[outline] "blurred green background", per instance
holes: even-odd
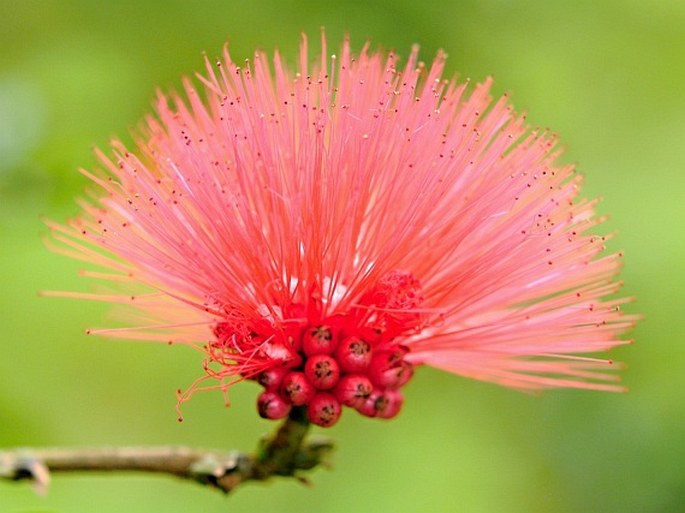
[[[83,302],[37,297],[37,289],[79,289],[78,264],[45,250],[41,239],[47,234],[40,216],[63,220],[77,211],[73,199],[86,185],[77,168],[95,166],[91,146],[104,146],[114,134],[123,138],[149,108],[156,87],[178,88],[181,76],[202,68],[201,51],[216,56],[227,39],[236,58],[250,57],[254,48],[279,49],[294,62],[301,30],[317,40],[320,25],[326,27],[332,50],[348,31],[357,50],[366,39],[404,55],[418,41],[426,61],[441,47],[449,53],[448,72],[479,80],[493,73],[496,93],[512,92],[515,109],[528,111],[530,123],[558,130],[568,147],[567,157],[586,175],[585,196],[604,196],[600,211],[612,216],[605,229],[620,231],[611,248],[625,250],[625,294],[638,296],[628,310],[645,313],[647,319],[632,333],[638,343],[615,351],[613,357],[627,363],[624,378],[629,394],[559,391],[532,396],[423,369],[408,387],[406,407],[399,419],[386,423],[350,414],[328,432],[340,444],[332,471],[316,471],[311,489],[290,481],[246,486],[227,498],[203,488],[161,477],[56,476],[48,497],[37,497],[29,486],[0,483],[0,512],[291,512],[440,511],[477,512],[685,512],[685,358],[683,300],[685,276],[685,2],[679,1],[612,0],[564,2],[491,0],[455,2],[377,1],[362,2],[282,1],[0,1],[0,11],[0,446],[174,444],[251,449],[259,436],[274,426],[253,414],[256,386],[235,387],[232,408],[223,409],[220,394],[199,394],[184,408],[185,423],[176,423],[174,390],[186,386],[202,372],[196,354],[185,348],[109,341],[83,336],[84,327],[101,324],[107,308]]]

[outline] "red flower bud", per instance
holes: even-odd
[[[307,330],[303,333],[302,344],[302,348],[305,354],[309,356],[320,354],[330,354],[334,351],[337,341],[332,329],[330,327],[321,325]]]
[[[335,352],[335,355],[341,369],[345,372],[355,373],[364,371],[368,366],[371,361],[372,354],[370,344],[364,340],[353,336],[345,339],[339,344]]]
[[[268,419],[280,419],[285,417],[289,414],[291,407],[281,396],[274,392],[266,391],[259,396],[257,402],[257,407],[260,417]]]
[[[257,381],[268,391],[275,391],[279,388],[284,377],[288,371],[288,369],[281,367],[274,367],[261,372],[258,376]]]
[[[370,380],[366,376],[353,374],[348,374],[341,378],[334,390],[334,394],[340,403],[353,407],[361,406],[371,394],[373,390],[373,386]]]
[[[394,350],[388,350],[375,353],[369,366],[368,374],[373,383],[377,386],[383,388],[398,388],[407,383],[413,374],[413,366],[402,359],[407,352],[402,348],[398,348]]]
[[[382,392],[378,391],[374,391],[362,405],[357,407],[357,411],[366,416],[371,417],[376,417],[388,419],[397,415],[401,409],[404,399],[403,394],[396,390],[386,390]]]
[[[404,395],[398,390],[387,390],[377,398],[374,405],[377,411],[377,417],[387,419],[395,417],[400,411],[404,401]]]
[[[283,379],[281,386],[281,392],[284,398],[292,404],[296,406],[304,405],[310,402],[316,391],[314,387],[306,378],[303,372],[289,372]]]
[[[314,424],[324,427],[329,427],[337,422],[341,414],[341,408],[340,404],[333,395],[325,392],[319,392],[314,397],[307,407],[307,412],[309,420]]]
[[[339,380],[340,376],[340,369],[336,360],[332,356],[320,354],[311,357],[306,361],[304,371],[306,377],[318,390],[327,390],[333,388]]]

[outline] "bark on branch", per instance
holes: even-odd
[[[308,424],[305,413],[300,409],[293,409],[290,415],[273,435],[261,441],[255,454],[248,454],[237,451],[208,450],[184,447],[151,447],[72,449],[32,449],[28,448],[0,450],[0,480],[31,480],[39,492],[45,492],[50,482],[51,473],[64,472],[145,472],[167,474],[216,488],[227,493],[246,481],[264,481],[274,476],[295,477],[304,482],[303,472],[325,463],[333,448],[333,442],[329,438],[313,437],[305,440]]]

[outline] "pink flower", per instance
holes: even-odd
[[[114,140],[112,158],[98,153],[105,169],[97,173],[83,172],[96,185],[82,203],[83,215],[65,225],[50,223],[58,251],[100,268],[85,274],[113,286],[99,294],[71,294],[125,305],[133,327],[91,330],[107,336],[187,344],[203,354],[205,375],[179,397],[182,402],[199,389],[223,389],[243,379],[255,379],[266,389],[258,400],[259,413],[268,418],[284,417],[293,405],[305,408],[312,422],[326,426],[336,423],[343,405],[369,416],[393,417],[404,401],[400,390],[421,364],[523,390],[556,387],[620,390],[608,360],[586,356],[627,342],[618,337],[637,320],[618,311],[627,298],[615,299],[621,254],[602,255],[605,237],[594,235],[596,202],[578,198],[581,179],[570,166],[556,163],[560,152],[555,135],[530,129],[503,97],[494,102],[489,95],[490,80],[474,87],[441,78],[446,57],[439,53],[429,69],[419,62],[416,47],[401,68],[396,57],[364,49],[354,58],[346,40],[339,55],[329,57],[325,44],[316,65],[311,67],[304,37],[297,71],[290,70],[277,53],[271,63],[263,52],[239,67],[226,52],[215,65],[207,61],[200,91],[184,80],[185,96],[158,94],[155,116],[147,117],[132,152]]]

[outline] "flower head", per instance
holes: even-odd
[[[620,254],[602,255],[605,237],[594,235],[596,202],[578,198],[581,179],[569,165],[558,164],[557,136],[529,129],[504,98],[490,99],[490,79],[474,87],[441,78],[446,55],[439,53],[430,68],[419,63],[415,47],[402,67],[396,55],[363,50],[354,58],[346,40],[338,56],[328,56],[325,39],[320,59],[310,68],[307,44],[303,37],[298,68],[293,72],[276,53],[272,62],[261,52],[239,67],[226,51],[216,63],[207,62],[199,90],[187,79],[184,94],[157,95],[156,114],[146,119],[132,152],[114,140],[111,158],[99,152],[104,171],[84,174],[95,184],[79,218],[64,225],[51,223],[57,250],[103,268],[88,275],[113,283],[115,293],[77,295],[128,305],[133,327],[91,331],[110,336],[187,344],[204,354],[204,376],[179,398],[182,402],[200,388],[226,389],[240,380],[257,380],[264,388],[257,405],[262,417],[283,418],[293,405],[306,407],[310,421],[327,427],[337,421],[343,406],[386,419],[400,412],[403,388],[420,364],[516,388],[571,387],[618,391],[608,360],[585,356],[626,342],[618,337],[636,321],[618,310],[627,299],[606,298],[616,293]]]

